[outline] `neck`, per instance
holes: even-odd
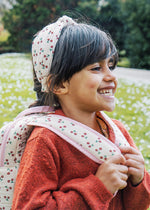
[[[73,109],[62,108],[63,111],[66,116],[75,120],[81,123],[86,125],[91,128],[99,132],[100,132],[100,129],[96,119],[96,115],[95,112],[86,112],[79,110],[74,109],[72,110]]]

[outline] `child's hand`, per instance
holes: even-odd
[[[126,161],[123,155],[118,155],[110,158],[105,162],[101,165],[99,167],[96,173],[96,177],[98,177],[102,182],[105,186],[107,190],[113,194],[120,189],[121,189],[125,188],[127,184],[128,175],[128,167],[125,165]]]
[[[120,147],[121,151],[126,159],[126,164],[124,165],[128,166],[128,174],[131,181],[133,185],[137,185],[138,184],[143,180],[144,174],[144,159],[142,155],[139,151],[132,147]]]

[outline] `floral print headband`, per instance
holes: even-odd
[[[73,19],[67,16],[62,16],[62,17],[58,19],[55,23],[50,24],[44,27],[37,35],[33,41],[32,46],[32,50],[33,66],[38,80],[41,84],[42,85],[41,90],[43,92],[48,92],[46,83],[48,74],[49,74],[51,67],[53,57],[56,44],[60,36],[61,32],[63,28],[64,27],[68,25],[73,24],[73,25],[77,24]]]

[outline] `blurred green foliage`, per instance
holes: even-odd
[[[126,31],[125,48],[126,46],[127,55],[130,59],[130,66],[132,67],[136,67],[141,68],[150,69],[150,0],[125,0],[125,2],[122,6],[123,15],[126,25],[125,24]]]
[[[149,32],[150,24],[150,0],[81,0],[55,0],[57,1],[49,0],[16,0],[16,4],[12,8],[4,13],[3,20],[6,29],[9,31],[10,35],[8,39],[8,45],[15,50],[13,51],[22,52],[29,52],[31,47],[32,38],[42,27],[55,20],[62,15],[66,14],[74,18],[78,18],[84,20],[84,18],[93,24],[100,27],[111,34],[112,37],[117,44],[118,50],[120,51],[124,50],[125,52],[124,57],[128,57],[132,68],[143,68],[150,69],[150,30]]]

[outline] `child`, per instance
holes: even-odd
[[[113,120],[125,137],[131,146],[120,147],[122,154],[113,156],[100,165],[92,160],[81,152],[48,129],[40,127],[35,127],[28,140],[21,162],[16,182],[12,210],[21,209],[44,209],[77,210],[90,209],[94,210],[111,209],[121,210],[126,209],[138,209],[142,210],[147,209],[150,203],[150,175],[144,170],[144,160],[141,154],[136,148],[132,139],[122,124],[118,120]],[[115,100],[114,96],[117,86],[117,80],[113,73],[117,62],[117,51],[109,35],[97,28],[93,26],[76,22],[67,16],[63,16],[54,23],[47,26],[37,34],[33,42],[32,51],[33,60],[35,89],[38,99],[32,106],[36,106],[47,105],[54,108],[56,114],[69,117],[95,130],[106,137],[112,142],[116,142],[112,128],[102,119],[99,111],[112,111],[115,106]]]

